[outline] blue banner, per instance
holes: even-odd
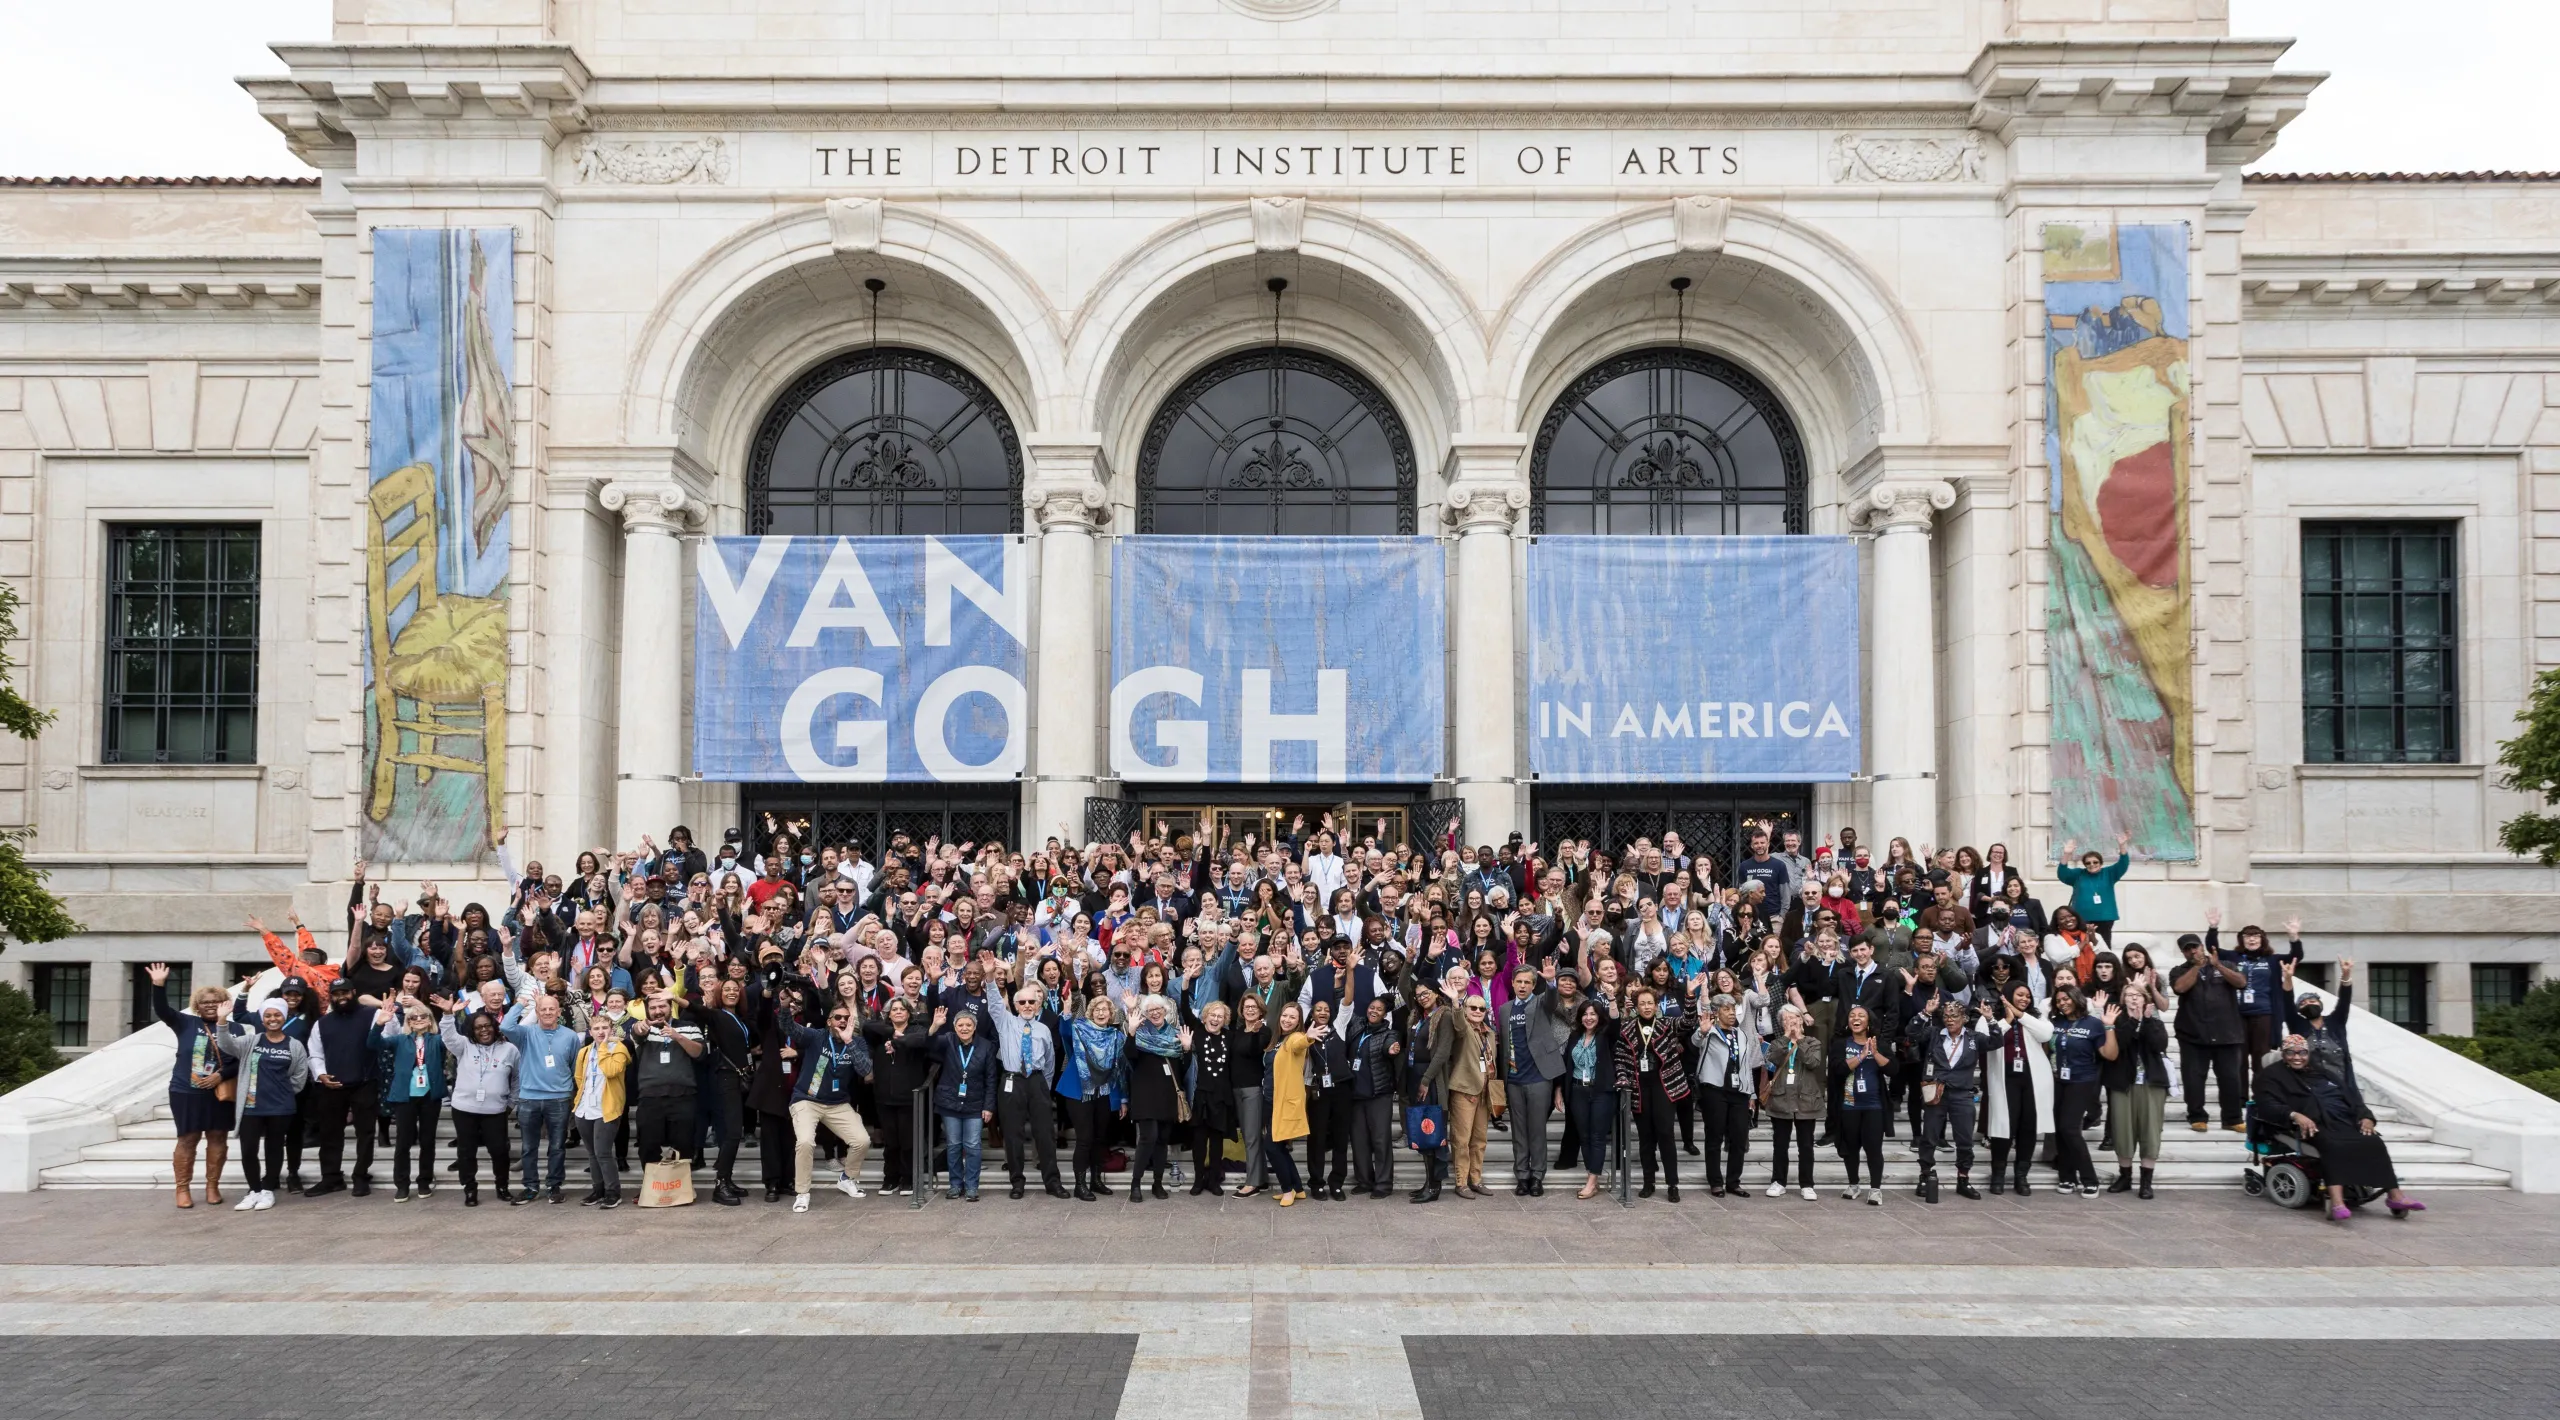
[[[1021,538],[1002,536],[841,538],[733,537],[703,539],[698,545],[694,772],[714,780],[832,782],[977,782],[1014,780],[1026,765],[1029,733],[1025,672],[1031,591]]]
[[[1532,769],[1548,782],[1846,781],[1861,765],[1858,551],[1851,538],[1800,536],[1712,536],[1708,537],[1540,537],[1528,550],[1529,712]]]
[[[1145,782],[1390,783],[1428,781],[1442,772],[1444,709],[1444,557],[1437,542],[1425,538],[1149,537],[1122,538],[1114,547],[1112,681],[1109,714],[1112,771],[1123,780]]]

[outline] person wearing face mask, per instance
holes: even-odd
[[[1690,1096],[1692,1087],[1684,1064],[1685,1048],[1679,1032],[1661,1016],[1658,995],[1650,986],[1636,988],[1634,1016],[1619,1024],[1618,1075],[1632,1084],[1635,1121],[1634,1140],[1644,1170],[1640,1197],[1654,1196],[1658,1160],[1671,1204],[1680,1201],[1674,1119],[1677,1104]]]
[[[1957,1196],[1976,1201],[1982,1196],[1969,1182],[1975,1155],[1977,1111],[1982,1086],[1984,1043],[1968,1026],[1969,1008],[1954,999],[1942,999],[1937,1005],[1934,1018],[1915,1018],[1911,1024],[1912,1037],[1920,1049],[1918,1088],[1913,1092],[1926,1110],[1914,1133],[1920,1171],[1919,1195],[1924,1203],[1938,1203],[1937,1150],[1951,1140],[1955,1156]]]
[[[2296,1034],[2285,1038],[2278,1063],[2261,1072],[2260,1091],[2251,1106],[2261,1125],[2290,1131],[2318,1152],[2332,1222],[2345,1223],[2354,1216],[2344,1197],[2349,1187],[2382,1191],[2395,1221],[2426,1208],[2403,1191],[2372,1112],[2355,1086],[2330,1078],[2313,1065],[2310,1044]]]
[[[192,1178],[200,1147],[205,1161],[205,1203],[221,1205],[220,1179],[228,1154],[228,1136],[235,1126],[238,1061],[221,1046],[221,1015],[230,998],[221,987],[208,984],[193,991],[188,1015],[171,1008],[165,989],[171,971],[167,963],[153,963],[146,967],[156,1016],[176,1037],[176,1051],[169,1087],[169,1099],[176,1139],[173,1156],[177,1208],[193,1208]]]

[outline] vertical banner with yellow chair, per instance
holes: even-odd
[[[374,230],[368,497],[363,511],[366,547],[364,855],[381,862],[460,863],[482,858],[503,841],[512,447],[513,232],[508,229],[381,229]]]

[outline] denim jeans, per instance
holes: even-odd
[[[523,1142],[522,1176],[525,1192],[532,1193],[547,1188],[556,1192],[565,1185],[565,1139],[571,1101],[564,1097],[550,1100],[519,1100],[518,1119]],[[548,1150],[547,1184],[540,1182],[537,1166],[541,1158],[540,1148],[547,1143]]]
[[[984,1121],[978,1113],[942,1116],[946,1136],[946,1169],[950,1192],[957,1196],[973,1195],[979,1190]]]

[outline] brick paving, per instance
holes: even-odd
[[[192,1420],[339,1420],[349,1414],[375,1413],[417,1420],[537,1416],[550,1420],[664,1420],[690,1416],[852,1414],[867,1420],[948,1420],[954,1416],[1016,1416],[1039,1420],[1108,1420],[1117,1413],[1138,1339],[1132,1335],[1003,1334],[961,1337],[527,1336],[368,1337],[355,1344],[320,1338],[0,1337],[0,1376],[7,1377],[7,1413],[17,1420],[185,1416]]]
[[[1853,1336],[1564,1337],[1412,1336],[1404,1342],[1424,1420],[1715,1420],[1719,1417],[1863,1420],[1927,1417],[1973,1420],[2050,1420],[2057,1415],[2122,1415],[2154,1420],[2218,1420],[2251,1412],[2413,1420],[2548,1420],[2560,1395],[2560,1343],[2463,1341],[2402,1345],[2289,1347],[2269,1342]]]

